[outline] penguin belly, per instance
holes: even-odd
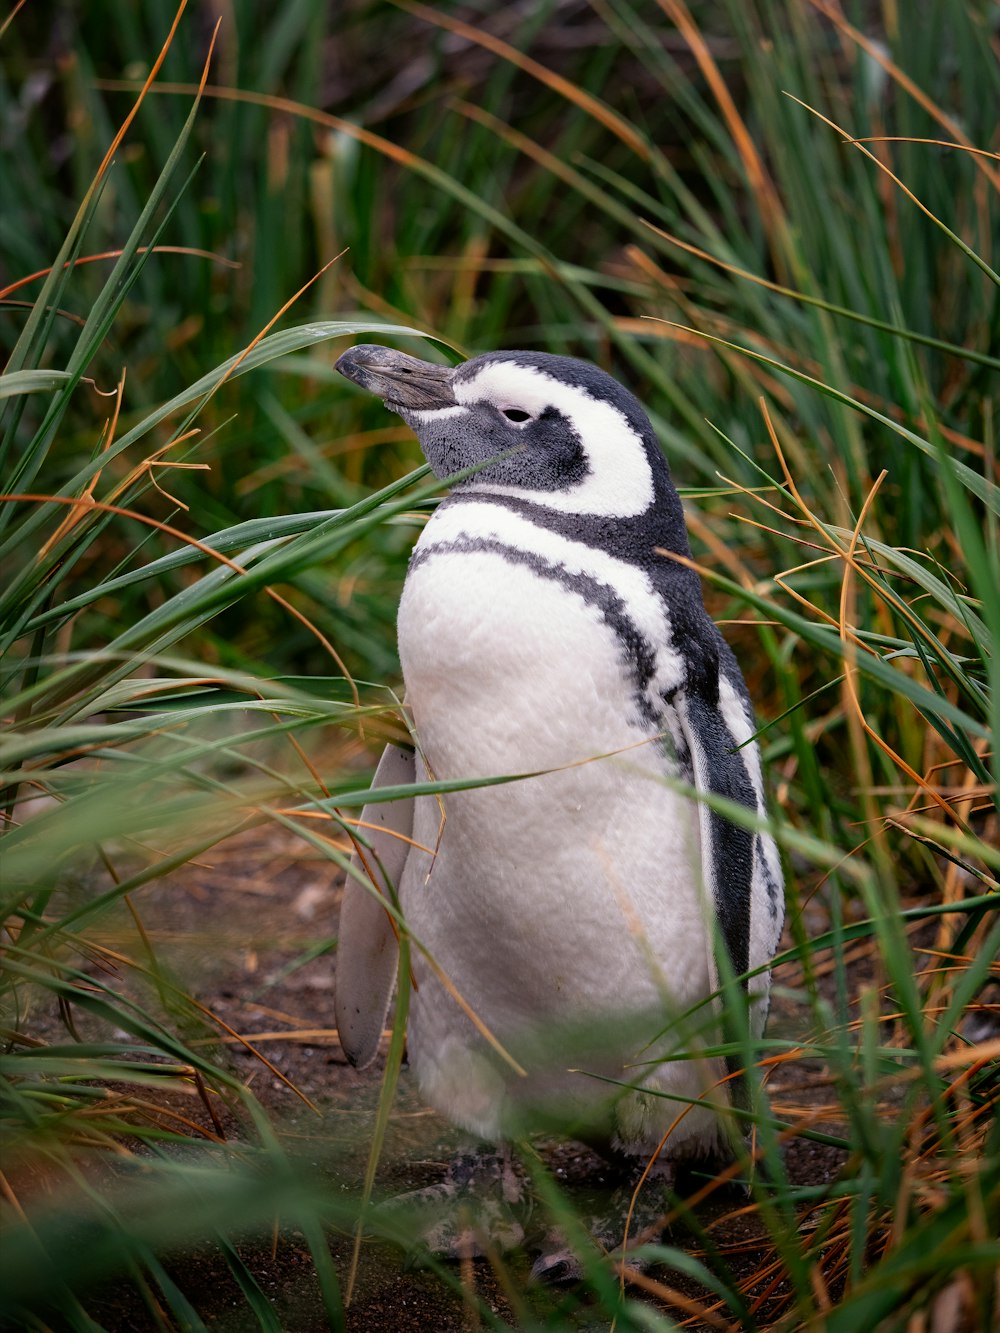
[[[714,990],[710,912],[702,880],[697,805],[663,783],[676,770],[669,744],[641,708],[627,645],[599,605],[565,577],[565,568],[511,548],[435,549],[431,520],[407,579],[399,614],[399,649],[422,762],[435,781],[554,770],[526,780],[416,800],[412,850],[400,886],[403,910],[414,938],[409,1057],[425,1099],[454,1122],[484,1138],[514,1137],[540,1127],[648,1153],[670,1126],[673,1151],[715,1151],[716,1117],[701,1106],[685,1113],[686,1099],[699,1097],[721,1076],[715,1063],[691,1057],[711,1023],[710,1005],[682,1017]],[[522,1072],[496,1051],[431,968],[426,953]]]

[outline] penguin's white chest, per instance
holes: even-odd
[[[443,796],[417,800],[413,837],[427,850],[410,855],[400,893],[416,941],[410,1037],[411,1058],[427,1098],[477,1133],[507,1132],[518,1100],[569,1106],[584,1119],[608,1098],[608,1086],[567,1071],[578,1062],[615,1077],[673,1015],[712,989],[696,808],[664,781],[670,754],[638,706],[642,687],[609,596],[531,552],[493,543],[435,550],[431,524],[408,578],[399,613],[399,644],[407,694],[428,776],[440,780],[545,772],[542,776]],[[466,1003],[533,1076],[519,1081],[497,1064],[470,1020],[423,960],[427,949]]]
[[[399,613],[399,646],[408,696],[426,754],[434,757],[437,777],[481,776],[555,767],[643,741],[645,733],[637,727],[634,683],[619,640],[599,609],[563,583],[539,561],[488,551],[438,554],[410,573]]]

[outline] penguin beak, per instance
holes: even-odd
[[[351,381],[382,398],[388,409],[398,412],[402,409],[414,411],[434,410],[456,406],[452,385],[454,372],[452,368],[429,363],[399,351],[380,345],[359,345],[348,350],[336,362],[335,369]]]

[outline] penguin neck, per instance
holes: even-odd
[[[682,506],[661,455],[654,470],[654,499],[642,513],[626,517],[574,513],[555,509],[536,500],[512,494],[507,490],[494,491],[485,486],[472,489],[458,488],[441,503],[448,507],[468,504],[498,506],[511,510],[535,525],[592,548],[598,549],[649,571],[666,565],[677,571],[683,568],[657,552],[663,551],[689,558],[690,553]]]

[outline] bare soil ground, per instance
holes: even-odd
[[[353,1070],[342,1053],[333,1024],[334,946],[342,885],[329,864],[289,833],[270,826],[234,837],[143,893],[136,904],[157,956],[217,1017],[254,1043],[283,1076],[318,1107],[318,1115],[241,1044],[228,1041],[233,1068],[246,1079],[290,1143],[314,1156],[331,1190],[360,1194],[383,1069],[381,1056],[367,1071]],[[558,1328],[605,1329],[607,1320],[579,1292],[548,1291],[529,1284],[530,1254],[508,1257],[500,1273],[483,1261],[454,1272],[450,1283],[432,1270],[406,1267],[402,1255],[385,1245],[366,1243],[346,1326],[361,1333],[462,1330],[476,1326],[461,1285],[470,1283],[496,1314],[513,1326],[555,1315]],[[378,1177],[377,1193],[389,1196],[439,1180],[458,1140],[452,1127],[421,1104],[408,1071],[404,1069]],[[270,1240],[241,1243],[238,1252],[271,1302],[282,1328],[302,1333],[329,1328],[309,1251],[301,1235],[280,1232]],[[229,1330],[257,1327],[220,1252],[208,1245],[172,1264],[171,1274],[208,1327]],[[719,1191],[698,1208],[698,1221],[708,1226],[735,1270],[752,1273],[760,1262],[759,1226],[739,1192]],[[582,1209],[606,1188],[604,1163],[579,1145],[547,1142],[539,1146],[547,1165]],[[130,1333],[154,1326],[137,1294],[123,1285],[104,1290],[87,1306],[103,1327]],[[813,1184],[829,1182],[844,1163],[840,1151],[801,1140],[788,1146],[787,1167],[794,1181]],[[821,1071],[801,1062],[774,1076],[775,1099],[801,1102]],[[781,993],[796,977],[778,975],[770,1031],[800,1037],[803,1021],[793,1001]],[[336,1270],[343,1280],[350,1263],[352,1237],[331,1233],[328,1241]],[[136,928],[124,910],[109,933],[125,951],[136,952]],[[675,1224],[668,1238],[676,1245],[694,1244],[682,1223]],[[698,1289],[664,1273],[669,1285],[700,1298]],[[706,1183],[694,1178],[692,1192]]]

